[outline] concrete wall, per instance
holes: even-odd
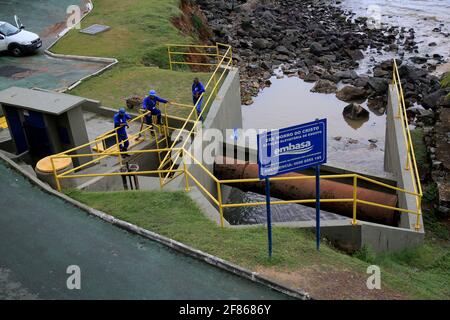
[[[236,128],[242,128],[241,96],[240,93],[240,79],[238,69],[234,68],[229,71],[218,93],[216,98],[212,104],[203,125],[202,132],[198,134],[190,146],[190,151],[198,160],[203,159],[204,152],[209,154],[207,155],[213,159],[217,156],[222,155],[222,150],[223,146],[221,141],[215,141],[209,138],[207,129],[216,129],[221,131],[225,139],[228,130]],[[209,175],[196,164],[189,164],[188,169],[203,186],[217,198],[217,184]],[[222,195],[225,200],[228,196],[230,189],[223,186],[222,191]],[[211,172],[213,172],[214,163],[206,163],[203,161],[204,166]],[[180,185],[180,189],[185,187]],[[195,183],[190,181],[192,185]]]
[[[403,229],[387,226],[366,222],[359,222],[358,225],[354,226],[347,222],[336,222],[335,225],[328,225],[321,228],[321,234],[332,242],[336,246],[348,252],[352,252],[360,249],[365,246],[370,247],[374,252],[399,251],[411,247],[417,246],[423,243],[424,237],[424,232],[417,232],[413,230]]]
[[[414,191],[414,186],[411,173],[411,170],[406,170],[407,152],[407,148],[401,122],[401,118],[397,117],[400,106],[398,94],[394,86],[390,84],[389,91],[389,95],[387,113],[387,117],[385,155],[385,170],[396,175],[398,188],[399,187],[409,191]],[[417,211],[416,196],[406,194],[402,192],[398,192],[399,206],[400,208]],[[403,213],[401,216],[400,227],[408,229],[415,230],[415,226],[417,217],[415,214],[411,214]],[[420,217],[420,223],[421,227],[420,232],[424,232],[422,217]]]

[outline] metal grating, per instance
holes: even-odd
[[[106,31],[110,29],[110,27],[108,26],[96,24],[95,24],[79,31],[82,33],[83,33],[91,35],[95,35]]]

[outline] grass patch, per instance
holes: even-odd
[[[196,38],[183,35],[172,23],[171,19],[182,14],[179,8],[180,0],[94,0],[94,10],[82,21],[82,27],[86,27],[92,24],[104,24],[112,27],[109,31],[93,36],[81,33],[77,30],[72,30],[51,49],[54,53],[106,57],[113,57],[119,60],[119,64],[111,70],[97,77],[92,78],[75,88],[70,93],[101,101],[103,105],[110,107],[117,108],[124,106],[124,98],[133,94],[143,96],[147,94],[150,89],[155,89],[163,97],[175,102],[187,104],[192,104],[191,89],[193,77],[198,76],[205,84],[211,74],[182,71],[175,72],[168,70],[169,63],[166,44],[172,43],[179,44],[186,44],[199,43]],[[172,110],[174,115],[186,115],[184,109]]]
[[[366,248],[352,256],[343,253],[324,242],[320,254],[315,249],[314,235],[310,231],[278,227],[274,227],[274,257],[271,262],[267,257],[266,232],[264,228],[234,229],[229,228],[221,229],[203,215],[193,201],[184,192],[126,192],[92,193],[73,191],[70,196],[97,209],[104,211],[118,218],[171,238],[253,270],[258,266],[275,267],[280,270],[295,270],[310,266],[322,266],[329,270],[334,268],[354,271],[365,274],[368,265],[376,264],[381,267],[383,284],[405,294],[411,298],[446,299],[450,297],[449,286],[450,278],[449,244],[428,240],[423,247],[398,253],[376,254]]]
[[[124,107],[125,103],[125,98],[134,94],[142,96],[148,94],[149,89],[155,89],[160,96],[175,102],[187,104],[192,104],[192,98],[191,87],[193,78],[197,76],[205,85],[211,74],[205,73],[179,72],[156,68],[137,66],[119,66],[109,71],[96,77],[90,79],[80,86],[71,91],[71,93],[77,95],[99,100],[105,105],[114,108]],[[186,116],[187,109],[174,107],[169,107],[168,111],[171,115]]]
[[[93,36],[87,35],[79,32],[79,30],[73,30],[53,47],[53,51],[57,53],[68,53],[80,55],[107,57],[114,57],[124,64],[142,64],[145,56],[147,62],[163,68],[168,68],[167,51],[166,43],[187,44],[195,42],[198,40],[182,35],[171,22],[171,18],[181,15],[178,0],[94,0],[94,10],[82,21],[82,27],[86,27],[96,23],[110,26],[112,30]]]

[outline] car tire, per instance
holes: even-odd
[[[23,55],[23,51],[21,47],[17,45],[12,45],[11,47],[10,45],[9,52],[15,57],[19,57]]]

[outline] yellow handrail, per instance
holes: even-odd
[[[402,86],[399,72],[396,60],[394,58],[393,63],[393,84],[397,92],[398,98],[398,113],[397,117],[401,122],[404,139],[407,150],[405,170],[409,170],[411,173],[411,178],[413,186],[414,193],[416,200],[417,216],[415,228],[420,230],[420,224],[421,206],[423,194],[422,188],[415,155],[414,147],[411,136],[406,109],[406,105]]]
[[[51,157],[52,167],[58,190],[61,190],[60,179],[67,179],[96,177],[158,174],[160,176],[161,188],[163,188],[170,174],[175,174],[171,181],[180,175],[184,174],[186,192],[190,190],[189,181],[193,181],[198,187],[219,209],[221,226],[224,226],[223,210],[227,208],[258,206],[266,205],[266,201],[246,203],[223,203],[222,192],[222,186],[237,183],[242,184],[260,182],[259,178],[247,179],[228,179],[220,180],[200,161],[186,148],[188,139],[183,142],[181,146],[175,147],[183,132],[187,132],[187,137],[195,136],[197,127],[200,123],[198,117],[193,118],[196,110],[196,106],[172,103],[173,106],[183,107],[191,109],[189,116],[176,119],[184,121],[182,128],[172,128],[180,131],[170,147],[145,150],[132,150],[125,152],[117,151],[117,145],[101,152],[94,153],[74,154],[70,153],[100,142],[112,137],[117,137],[117,130],[111,130],[93,141],[76,148],[69,150]],[[338,199],[320,199],[320,203],[328,203],[347,202],[353,204],[353,215],[351,221],[353,225],[357,225],[357,208],[359,204],[394,210],[401,213],[417,214],[416,230],[420,229],[421,204],[422,192],[411,137],[407,123],[406,110],[397,66],[394,60],[393,82],[399,95],[399,111],[398,119],[400,119],[409,155],[406,163],[412,168],[411,175],[413,181],[414,191],[394,186],[357,174],[343,174],[323,175],[319,179],[352,179],[353,191],[352,198]],[[59,174],[55,169],[54,160],[60,158],[70,158],[97,157],[96,162],[108,157],[121,157],[125,154],[130,155],[166,152],[166,154],[157,170],[151,170],[132,172],[86,173],[75,173],[89,164],[82,165]],[[382,204],[358,199],[358,180],[361,180],[397,192],[415,196],[417,201],[417,211],[389,206]],[[213,96],[226,72],[227,67],[232,66],[232,50],[230,46],[218,43],[214,46],[193,46],[183,45],[179,47],[209,48],[217,50],[217,56],[222,58],[217,60],[216,67],[205,88],[211,90],[200,116],[204,113]],[[191,171],[187,163],[188,158],[197,166],[215,183],[217,190],[217,195],[213,195]],[[282,181],[315,179],[315,176],[282,176],[269,178],[271,182]],[[315,203],[317,199],[295,199],[293,200],[279,200],[271,202],[275,204],[298,204]],[[182,156],[183,166],[177,169],[174,168],[178,160]],[[219,73],[220,68],[224,69],[212,88],[211,83]],[[226,51],[223,55],[219,55],[219,46],[225,47]],[[131,120],[136,121],[145,116],[148,112]],[[167,170],[163,167],[171,160],[172,164]],[[168,122],[166,117],[166,125],[164,129],[167,135]],[[170,48],[178,45],[168,45],[169,56],[171,52]],[[140,134],[150,129],[148,127],[141,130]],[[193,124],[190,130],[186,129],[189,123]],[[163,174],[168,174],[161,180]],[[173,160],[172,153],[176,154]],[[167,117],[167,106],[165,112]],[[204,94],[200,97],[204,99]]]

